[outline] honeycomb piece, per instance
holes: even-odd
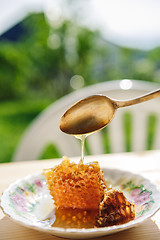
[[[44,175],[46,179],[50,193],[53,198],[56,207],[67,208],[91,209],[97,209],[100,201],[104,193],[104,189],[106,186],[103,174],[98,163],[99,162],[95,162],[87,164],[80,164],[82,163],[77,164],[68,160],[70,159],[65,158],[60,165],[56,166],[56,167],[44,170]]]
[[[123,193],[117,190],[110,189],[109,191],[105,190],[104,196],[102,200],[99,205],[99,212],[97,216],[96,217],[96,224],[94,224],[98,227],[102,227],[120,224],[127,222],[134,219],[135,217],[135,208],[134,204],[129,202],[125,197]]]

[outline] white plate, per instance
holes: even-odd
[[[130,228],[137,225],[141,223],[145,220],[150,217],[159,209],[160,205],[160,194],[156,187],[148,180],[139,175],[136,175],[131,173],[113,169],[103,169],[104,173],[105,179],[110,181],[113,186],[123,190],[128,199],[134,201],[136,206],[136,215],[135,219],[127,223],[108,227],[98,228],[81,229],[69,228],[69,229],[54,227],[51,226],[50,222],[43,221],[54,208],[53,202],[47,189],[46,183],[42,173],[31,175],[17,181],[9,186],[4,192],[1,198],[1,207],[5,214],[12,218],[15,221],[27,227],[35,229],[52,234],[56,236],[67,238],[72,238],[77,239],[98,237],[110,234]]]

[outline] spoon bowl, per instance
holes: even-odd
[[[115,103],[105,96],[101,95],[95,95],[86,98],[78,102],[68,109],[62,117],[60,123],[60,128],[63,132],[74,135],[78,135],[87,134],[98,130],[104,127],[111,121],[114,116],[116,109],[113,105]]]
[[[68,134],[76,135],[89,134],[99,130],[103,128],[111,122],[115,115],[116,110],[119,108],[128,106],[140,103],[155,98],[160,97],[160,89],[159,89],[155,91],[134,99],[130,100],[122,101],[114,100],[104,95],[94,95],[83,99],[76,103],[67,110],[61,118],[60,123],[60,129],[64,132]]]

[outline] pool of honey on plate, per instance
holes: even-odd
[[[48,222],[52,227],[69,228],[93,228],[95,225],[95,218],[97,214],[97,210],[86,210],[82,209],[62,208],[58,208],[53,211],[48,218],[43,221],[44,222]]]

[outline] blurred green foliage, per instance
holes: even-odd
[[[75,23],[68,21],[63,21],[59,27],[50,26],[46,20],[44,14],[34,14],[27,17],[21,24],[24,30],[24,33],[17,42],[4,41],[0,41],[0,99],[3,100],[29,98],[34,96],[39,97],[49,96],[54,100],[68,93],[73,90],[70,85],[70,81],[71,77],[78,74],[82,76],[85,80],[84,85],[89,85],[97,82],[124,78],[139,79],[150,81],[160,82],[160,47],[149,52],[118,47],[108,43],[102,39],[99,31],[92,31],[84,27],[79,26]]]
[[[29,100],[21,100],[0,102],[0,163],[6,162],[10,162],[12,158],[12,155],[19,141],[22,134],[25,130],[29,123],[47,106],[51,103],[51,101],[47,99],[40,99],[35,101]]]
[[[103,39],[98,31],[93,31],[81,26],[69,20],[65,20],[58,26],[50,25],[43,14],[32,14],[22,21],[21,25],[24,30],[23,34],[16,43],[4,39],[0,41],[0,101],[0,131],[1,141],[0,162],[5,162],[9,161],[22,133],[26,127],[39,112],[50,103],[60,97],[74,90],[70,84],[70,79],[75,75],[79,75],[83,77],[84,83],[82,87],[99,82],[111,80],[127,78],[132,79],[139,79],[148,81],[152,81],[160,83],[160,47],[150,51],[146,51],[136,50],[119,47],[107,42]],[[53,152],[53,148],[49,151]]]

